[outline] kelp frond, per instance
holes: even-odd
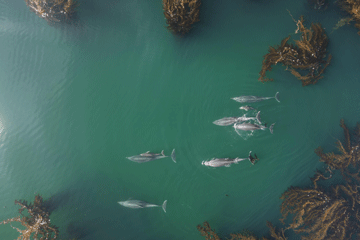
[[[322,75],[324,71],[329,64],[331,59],[331,54],[326,61],[324,59],[326,55],[326,49],[328,42],[328,38],[320,24],[312,24],[310,29],[307,29],[304,25],[304,19],[301,15],[300,20],[295,21],[297,26],[296,33],[300,31],[301,35],[300,40],[295,40],[295,45],[287,43],[291,36],[286,37],[282,40],[280,46],[269,48],[269,53],[265,55],[260,73],[259,81],[264,82],[274,80],[266,77],[266,72],[272,70],[272,65],[276,65],[277,63],[281,63],[287,67],[286,70],[288,70],[297,78],[302,81],[302,85],[305,86],[310,84],[314,84],[323,77]]]
[[[351,21],[355,21],[355,27],[359,29],[360,30],[360,1],[358,0],[339,0],[337,1],[342,9],[344,9],[347,13],[351,15],[351,17],[349,17],[339,20],[340,24],[338,23],[341,26],[345,25],[347,23],[348,25]],[[360,35],[360,31],[357,33]]]
[[[208,222],[204,222],[202,227],[200,224],[199,226],[198,224],[197,229],[201,234],[203,236],[208,240],[221,240],[221,239],[217,234],[215,231],[216,230],[211,229],[211,228]]]
[[[25,0],[26,3],[33,12],[34,12],[40,17],[50,22],[59,22],[63,21],[67,22],[73,18],[75,13],[75,9],[78,5],[75,0]]]
[[[183,35],[189,31],[194,23],[199,21],[199,8],[201,4],[201,0],[163,0],[163,7],[165,18],[166,18],[167,28],[171,31],[176,34]]]
[[[342,186],[336,188],[330,193],[325,193],[324,191],[313,189],[304,189],[296,187],[290,187],[280,198],[284,200],[281,206],[281,212],[283,216],[283,222],[289,214],[293,215],[292,222],[287,229],[293,229],[295,233],[303,233],[308,234],[301,238],[305,240],[315,239],[320,240],[324,239],[329,240],[333,239],[342,240],[351,239],[351,237],[356,231],[354,227],[359,228],[359,221],[350,220],[352,215],[358,213],[358,210],[355,211],[352,201],[344,198],[339,195],[339,190],[347,191],[349,195],[353,198],[355,197],[351,195],[354,191],[354,189]]]
[[[40,195],[36,195],[33,203],[28,204],[25,200],[20,201],[16,200],[15,204],[21,205],[19,210],[20,216],[2,221],[0,224],[5,224],[10,223],[15,221],[20,223],[26,228],[23,230],[12,226],[12,228],[17,230],[20,234],[19,239],[27,240],[40,238],[41,239],[56,239],[59,233],[58,228],[50,223],[50,213],[45,206],[43,199]],[[27,213],[26,215],[22,212],[27,209]]]
[[[322,148],[318,147],[314,152],[320,157],[320,161],[325,163],[332,169],[336,169],[341,170],[342,173],[349,173],[348,167],[351,165],[354,168],[359,169],[360,167],[360,125],[358,124],[354,132],[351,137],[349,130],[342,119],[339,125],[344,129],[345,143],[345,147],[339,139],[336,144],[340,154],[337,154],[333,152],[328,153],[324,153]]]

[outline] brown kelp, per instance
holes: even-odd
[[[198,230],[201,234],[203,236],[208,240],[219,240],[223,239],[219,237],[215,230],[211,229],[211,228],[208,222],[203,222],[203,226],[199,225],[197,227]],[[257,237],[251,232],[247,230],[244,230],[239,233],[231,233],[230,236],[232,238],[226,238],[229,240],[270,240],[267,238],[263,237],[259,238]],[[269,227],[270,231],[271,239],[276,240],[287,240],[287,239],[284,235],[284,231],[282,228],[280,232],[276,232],[276,230],[270,222],[267,222],[267,226]]]
[[[199,8],[201,4],[201,0],[163,0],[163,6],[165,18],[166,18],[167,28],[171,31],[176,34],[183,35],[189,31],[194,23],[199,21]]]
[[[47,209],[42,197],[38,194],[35,198],[34,203],[28,203],[24,200],[15,200],[15,204],[22,206],[19,210],[20,216],[5,220],[0,223],[1,224],[5,224],[13,222],[20,222],[25,228],[24,230],[11,226],[15,229],[21,234],[18,239],[28,240],[33,239],[38,239],[42,240],[49,239],[56,239],[59,233],[58,228],[50,223],[50,213]],[[28,214],[26,215],[22,212],[26,209]]]
[[[283,216],[283,221],[289,214],[293,214],[292,222],[287,229],[293,229],[295,233],[305,233],[309,235],[301,237],[303,240],[318,239],[333,239],[339,240],[350,239],[352,234],[351,229],[358,224],[351,221],[351,214],[353,213],[351,204],[339,194],[339,191],[333,191],[328,193],[319,189],[307,188],[291,187],[280,196],[283,201],[281,208],[281,212]]]
[[[322,74],[331,61],[331,55],[329,55],[328,59],[324,60],[327,52],[326,50],[328,43],[328,39],[323,28],[318,23],[314,24],[312,22],[310,29],[303,27],[304,19],[302,15],[296,23],[297,27],[296,33],[301,32],[301,36],[300,40],[295,40],[295,45],[287,43],[291,36],[286,37],[282,40],[280,46],[274,47],[269,46],[269,53],[265,55],[262,64],[259,80],[263,82],[274,80],[266,77],[266,72],[272,70],[272,66],[281,63],[286,66],[286,70],[288,70],[301,81],[303,86],[314,84],[323,77]]]
[[[328,165],[327,170],[330,174],[326,176],[322,173],[318,171],[312,179],[314,186],[309,188],[290,187],[280,198],[284,200],[281,206],[281,211],[284,221],[290,213],[293,215],[292,222],[287,229],[292,229],[297,233],[306,234],[301,238],[305,240],[315,239],[319,240],[324,239],[332,239],[341,240],[350,239],[355,235],[360,239],[360,195],[358,188],[360,183],[359,172],[359,156],[360,125],[358,124],[352,135],[342,119],[340,125],[344,130],[345,140],[345,144],[341,143],[338,139],[337,144],[340,154],[330,153],[323,153],[323,149],[319,147],[315,151],[319,156],[321,161]],[[343,183],[325,188],[318,187],[317,181],[330,179],[334,175],[334,170],[339,170],[343,177]]]
[[[344,131],[345,141],[345,145],[339,140],[336,142],[339,153],[329,152],[331,153],[324,153],[322,148],[318,147],[314,152],[320,157],[319,161],[323,162],[328,165],[330,169],[336,170],[340,170],[344,177],[349,181],[353,179],[360,181],[359,175],[360,171],[360,124],[358,123],[354,131],[350,134],[349,130],[345,124],[343,119],[342,121],[341,119],[340,124]]]
[[[360,30],[360,1],[358,0],[340,0],[336,2],[338,2],[341,8],[351,15],[351,17],[340,19],[340,20],[336,26],[335,25],[334,30],[344,25],[345,25],[345,23],[349,24],[351,21],[355,21],[355,27],[359,29]],[[360,31],[357,33],[360,35]]]
[[[33,12],[34,12],[40,17],[50,22],[67,22],[73,18],[75,13],[75,9],[77,5],[76,0],[25,0],[26,3]]]

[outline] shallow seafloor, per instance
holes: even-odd
[[[51,214],[51,222],[60,228],[60,239],[78,238],[83,239],[202,239],[195,226],[206,221],[223,236],[247,228],[260,236],[267,233],[266,220],[271,221],[279,228],[281,195],[290,185],[305,187],[311,185],[309,179],[317,168],[323,169],[313,149],[322,145],[326,151],[334,150],[336,138],[343,139],[343,130],[338,126],[342,117],[351,129],[360,119],[359,82],[360,37],[352,23],[330,33],[340,18],[346,16],[332,1],[325,11],[316,11],[307,5],[307,1],[253,1],[247,0],[222,2],[214,0],[203,1],[200,13],[201,22],[196,24],[189,35],[183,38],[173,36],[165,27],[161,1],[135,0],[79,1],[78,20],[75,25],[52,26],[29,10],[23,0],[0,0],[0,117],[1,121],[0,142],[0,221],[17,215],[18,206],[13,204],[15,199],[33,200],[36,193],[40,193],[45,199],[55,195],[57,209]],[[287,10],[297,19],[304,14],[308,28],[311,22],[320,22],[327,31],[330,41],[328,48],[333,58],[322,79],[315,85],[305,87],[282,66],[277,66],[268,74],[275,81],[263,84],[257,81],[263,58],[270,46],[278,45],[283,38],[291,34],[293,38],[299,39],[294,33],[296,26]],[[272,99],[251,105],[261,110],[262,120],[269,124],[276,122],[273,136],[267,131],[257,132],[245,141],[230,127],[221,127],[211,124],[214,120],[224,117],[241,115],[240,104],[229,98],[244,95],[273,96],[279,90],[281,104]],[[255,166],[245,161],[227,168],[212,169],[201,165],[202,161],[217,157],[246,157],[250,149],[261,159]],[[168,158],[142,164],[131,162],[126,157],[149,151],[171,153],[172,148],[176,149],[177,165]],[[116,203],[130,198],[160,204],[167,198],[167,214],[159,208],[139,209],[125,208]],[[7,224],[0,226],[1,239],[15,239],[19,234]]]

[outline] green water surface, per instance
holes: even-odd
[[[346,15],[331,2],[325,11],[315,11],[304,1],[230,0],[226,1],[202,0],[200,21],[185,38],[175,37],[166,29],[161,0],[79,0],[78,19],[73,25],[51,25],[30,11],[23,0],[0,0],[0,221],[17,216],[18,205],[14,205],[15,198],[32,201],[38,192],[46,199],[54,195],[56,208],[51,216],[51,222],[60,228],[60,239],[175,239],[202,239],[195,226],[207,221],[223,236],[247,228],[260,236],[267,234],[266,219],[280,227],[279,197],[290,186],[308,186],[316,168],[323,168],[313,150],[322,145],[326,151],[334,150],[336,139],[344,139],[339,123],[342,117],[351,128],[360,120],[359,82],[360,38],[354,25],[347,25],[329,34],[337,21]],[[294,34],[296,26],[287,10],[297,19],[304,14],[307,26],[312,22],[320,22],[327,32],[330,40],[328,48],[333,58],[322,79],[315,85],[303,87],[299,81],[281,66],[276,66],[268,75],[275,81],[263,84],[257,81],[263,58],[270,46],[278,45],[282,39],[291,34],[294,39],[301,37]],[[251,104],[261,111],[262,120],[269,124],[276,122],[273,136],[268,130],[256,132],[245,141],[230,127],[217,126],[211,123],[218,118],[241,115],[240,104],[229,98],[244,95],[273,96],[279,91],[281,104],[273,100]],[[260,160],[255,166],[245,161],[227,168],[211,168],[201,165],[202,161],[217,157],[247,157],[249,151],[256,153]],[[168,158],[140,164],[129,161],[126,157],[149,151],[170,153],[176,148],[177,164]],[[159,208],[135,209],[125,208],[116,203],[130,198],[159,204],[168,199],[167,214]],[[18,233],[8,224],[0,226],[0,239],[17,239]]]

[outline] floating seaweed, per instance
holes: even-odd
[[[303,240],[312,239],[332,239],[341,240],[350,239],[355,235],[360,239],[360,194],[358,190],[360,181],[359,172],[360,166],[359,161],[360,125],[358,124],[354,132],[350,133],[343,120],[341,120],[340,125],[344,130],[345,140],[345,144],[341,143],[338,139],[337,144],[340,154],[330,153],[323,153],[323,149],[320,147],[315,150],[321,161],[328,165],[326,172],[331,173],[328,177],[318,171],[312,179],[314,186],[311,188],[290,187],[280,198],[284,200],[281,206],[281,212],[283,216],[282,222],[286,219],[289,214],[293,214],[292,222],[287,229],[293,229],[295,233],[304,233],[308,235],[302,237]],[[342,174],[344,183],[327,188],[320,188],[317,183],[320,180],[326,180],[332,178],[334,170],[339,170]]]
[[[336,142],[339,154],[333,152],[327,153],[323,153],[323,149],[319,146],[314,152],[320,157],[319,161],[323,162],[328,165],[330,169],[335,170],[340,170],[344,177],[348,182],[353,181],[350,179],[355,179],[360,182],[360,177],[358,176],[360,172],[360,124],[358,123],[355,129],[351,135],[343,119],[340,122],[340,126],[343,128],[345,137],[345,145],[339,140]],[[352,171],[355,170],[355,172]]]
[[[221,240],[221,239],[215,231],[215,230],[211,229],[211,228],[208,222],[203,222],[203,226],[199,225],[197,227],[198,230],[201,234],[203,236],[208,240]],[[230,238],[227,239],[229,240],[268,240],[266,237],[258,238],[251,232],[247,230],[243,230],[242,232],[238,233],[234,233],[230,234]],[[282,228],[280,232],[276,232],[276,230],[270,222],[267,222],[267,226],[269,227],[270,231],[271,239],[278,240],[287,240],[287,239],[284,235],[284,231]]]
[[[167,28],[174,33],[177,34],[183,35],[189,31],[194,23],[199,21],[199,8],[201,4],[201,0],[163,0],[163,4],[164,14],[166,19],[166,23],[168,24]]]
[[[326,49],[328,42],[328,38],[320,24],[312,24],[310,29],[304,28],[304,19],[302,15],[297,22],[297,29],[295,33],[301,32],[302,35],[300,40],[295,40],[295,45],[287,43],[291,36],[287,37],[282,40],[280,46],[275,48],[270,46],[269,53],[264,56],[260,73],[259,81],[264,82],[274,80],[266,77],[266,72],[272,70],[272,66],[281,63],[288,67],[284,70],[288,70],[301,81],[303,86],[316,83],[319,79],[323,78],[322,74],[331,61],[331,54],[326,61],[324,59],[326,55]]]
[[[350,24],[351,21],[353,21],[353,18],[349,17],[345,18],[343,18],[339,20],[333,29],[331,33],[335,30],[336,30],[341,27],[345,25],[346,24]]]
[[[307,188],[291,187],[280,196],[283,201],[281,207],[281,212],[283,216],[282,222],[286,219],[289,214],[293,214],[292,222],[287,229],[293,229],[295,233],[308,234],[301,239],[305,240],[315,239],[320,240],[324,239],[331,240],[340,240],[351,239],[352,235],[357,234],[358,238],[360,236],[357,232],[360,226],[360,214],[359,210],[360,204],[360,196],[356,185],[337,185],[326,192],[318,188]]]
[[[17,239],[29,240],[30,238],[43,240],[48,239],[56,239],[59,234],[58,228],[50,223],[50,213],[47,209],[46,204],[41,196],[37,194],[33,203],[28,204],[26,200],[15,200],[15,204],[22,206],[19,210],[20,216],[2,221],[0,224],[5,224],[13,222],[20,222],[26,229],[22,230],[18,228],[12,226],[12,228],[17,230],[21,234]],[[26,208],[28,215],[25,215],[23,212]]]
[[[25,0],[26,3],[33,12],[34,12],[40,17],[50,22],[60,22],[62,21],[67,22],[73,18],[75,14],[75,9],[77,5],[76,0]]]
[[[340,19],[340,20],[336,26],[335,25],[334,30],[346,24],[347,23],[348,24],[352,21],[356,21],[355,26],[357,28],[360,30],[360,1],[358,0],[339,0],[338,2],[342,9],[343,9],[351,15],[351,17],[349,18]],[[360,36],[360,31],[358,33]]]

